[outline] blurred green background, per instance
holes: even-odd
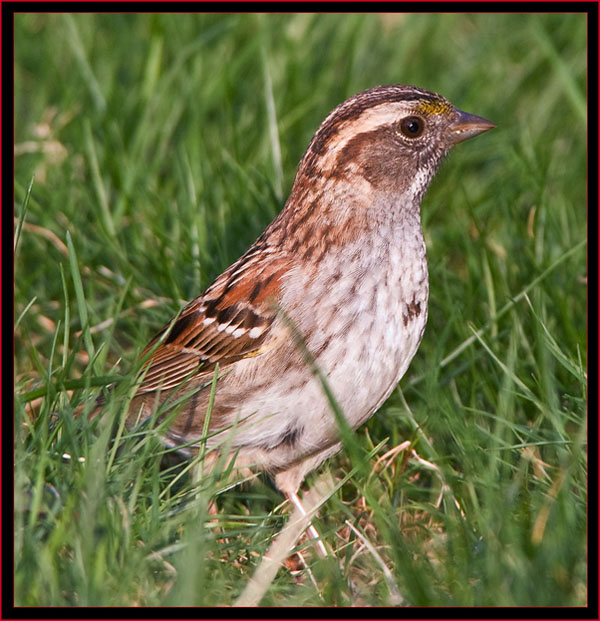
[[[338,102],[376,84],[408,83],[439,92],[461,109],[492,119],[498,128],[455,149],[441,168],[425,198],[422,213],[430,267],[430,316],[423,343],[400,387],[355,439],[363,453],[383,443],[365,469],[341,454],[324,466],[338,481],[356,465],[358,471],[327,501],[317,525],[337,558],[314,560],[310,545],[302,544],[310,570],[281,568],[262,605],[581,606],[586,604],[586,193],[586,14],[22,14],[15,15],[15,228],[16,404],[15,599],[19,605],[229,605],[239,595],[286,516],[280,497],[264,480],[225,492],[217,486],[198,494],[194,480],[159,469],[158,442],[122,430],[112,439],[109,426],[73,418],[73,409],[116,373],[129,378],[140,350],[161,326],[247,248],[283,206],[301,156],[318,125]],[[407,439],[411,444],[384,467],[378,458]],[[368,549],[344,523],[347,519],[373,544]],[[217,495],[218,516],[207,516],[208,499]],[[120,421],[117,402],[110,412]]]

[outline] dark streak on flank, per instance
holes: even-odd
[[[413,296],[413,299],[410,303],[405,305],[405,308],[403,314],[403,321],[405,327],[408,323],[417,317],[421,314],[421,306],[420,302],[417,302]]]

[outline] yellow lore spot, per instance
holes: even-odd
[[[430,115],[446,114],[450,112],[453,108],[449,102],[442,100],[436,100],[432,101],[422,101],[418,103],[415,107],[415,111],[423,114]]]

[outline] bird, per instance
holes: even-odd
[[[298,493],[305,476],[341,449],[340,425],[332,406],[333,397],[349,427],[355,430],[378,410],[403,377],[422,340],[427,320],[429,290],[427,260],[420,215],[421,200],[443,158],[454,145],[494,128],[491,121],[459,110],[441,95],[410,85],[382,85],[359,92],[336,107],[319,126],[299,164],[289,197],[283,208],[254,243],[199,296],[184,307],[151,341],[142,355],[144,361],[137,390],[128,408],[127,423],[130,428],[150,419],[169,420],[162,441],[190,455],[203,444],[209,464],[225,453],[235,460],[235,467],[247,467],[270,474],[277,488],[297,507],[303,508]]]

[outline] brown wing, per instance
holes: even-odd
[[[207,290],[204,295],[188,304],[174,323],[170,323],[153,339],[143,354],[152,353],[138,394],[158,390],[168,390],[176,387],[187,378],[211,374],[217,362],[222,369],[240,359],[258,354],[262,345],[267,338],[276,314],[276,304],[282,278],[288,267],[287,262],[265,249],[252,247],[245,255],[221,275]],[[166,331],[166,336],[157,346]]]

